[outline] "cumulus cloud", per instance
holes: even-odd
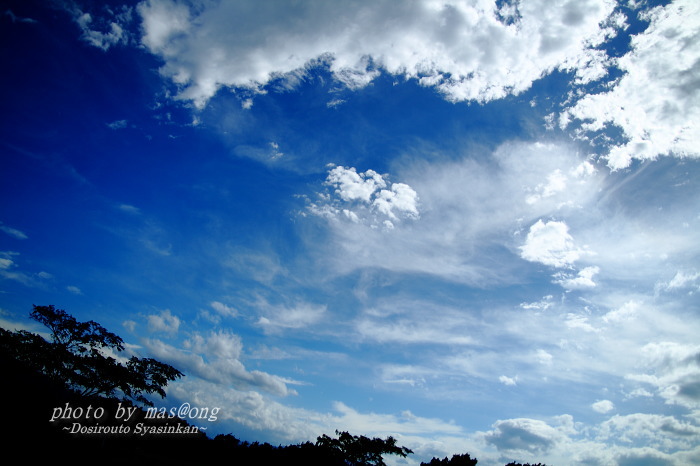
[[[611,147],[606,155],[609,166],[613,169],[621,169],[629,166],[633,159],[654,159],[662,155],[674,155],[682,157],[699,157],[698,143],[700,136],[700,87],[698,81],[700,74],[700,4],[692,0],[678,0],[651,10],[642,16],[651,23],[645,31],[631,38],[631,51],[617,60],[616,65],[625,74],[606,92],[586,95],[579,99],[562,114],[562,127],[573,121],[580,121],[582,135],[594,134],[610,125],[620,128],[626,142]]]
[[[329,170],[328,175],[324,184],[333,187],[333,193],[319,193],[319,201],[312,203],[307,207],[307,211],[315,215],[330,218],[345,218],[354,223],[368,223],[374,227],[382,225],[389,229],[394,228],[394,223],[403,219],[419,219],[419,213],[418,205],[419,197],[415,190],[405,183],[392,183],[386,180],[384,176],[371,169],[360,173],[353,167],[338,166]]]
[[[522,258],[532,262],[536,262],[555,267],[564,267],[569,266],[579,259],[585,253],[584,250],[576,246],[572,236],[569,233],[569,229],[566,223],[562,221],[550,221],[544,222],[540,219],[530,227],[525,243],[520,248]]]
[[[165,61],[161,73],[181,86],[180,98],[190,100],[201,107],[223,86],[258,88],[273,79],[299,73],[316,64],[328,66],[337,81],[351,88],[365,86],[378,74],[377,68],[418,80],[421,84],[436,87],[450,100],[475,100],[483,102],[527,90],[535,79],[558,68],[571,68],[575,63],[583,77],[600,66],[592,49],[607,37],[598,26],[613,13],[613,5],[607,1],[556,2],[531,1],[518,4],[516,14],[505,5],[497,9],[491,1],[463,2],[439,2],[427,1],[394,3],[390,1],[354,2],[297,2],[293,4],[260,6],[246,1],[209,3],[190,8],[187,4],[170,0],[149,0],[139,5],[143,31],[142,44]]]
[[[614,403],[609,400],[601,400],[592,404],[591,407],[596,412],[604,414],[609,412],[613,410],[614,408]]]
[[[149,330],[153,332],[157,332],[174,333],[178,331],[180,324],[180,319],[176,316],[172,314],[170,310],[166,309],[157,314],[148,315],[147,317]]]
[[[646,30],[632,37],[631,50],[622,56],[609,56],[602,45],[628,27],[625,15],[609,0],[556,1],[536,0],[514,3],[479,0],[473,2],[424,0],[397,5],[389,0],[319,3],[307,1],[261,7],[252,0],[232,2],[205,2],[165,0],[144,0],[134,10],[127,8],[102,18],[77,10],[73,13],[86,41],[103,50],[131,40],[128,31],[132,16],[138,16],[141,46],[162,60],[161,74],[178,86],[177,97],[202,109],[222,86],[245,90],[249,95],[240,103],[245,109],[252,106],[251,94],[267,91],[266,86],[283,90],[294,88],[314,67],[328,69],[339,85],[354,89],[366,86],[383,71],[438,89],[448,100],[486,102],[528,90],[534,81],[556,70],[572,72],[574,89],[559,119],[562,129],[577,121],[576,132],[580,137],[591,137],[614,126],[621,130],[625,141],[611,141],[605,157],[613,170],[627,167],[632,159],[652,159],[664,154],[698,157],[697,142],[700,138],[697,69],[700,52],[700,7],[692,0],[679,0],[656,8],[628,10],[650,24]],[[591,95],[589,85],[607,78],[610,68],[622,71],[622,77],[605,83],[605,90]],[[564,180],[553,173],[549,183],[529,199],[534,200],[561,187]],[[264,157],[278,158],[282,153],[275,149]],[[342,102],[335,98],[329,105]]]
[[[598,429],[598,433],[601,437],[611,439],[630,444],[641,444],[658,450],[653,452],[647,452],[661,457],[659,450],[683,449],[690,449],[700,438],[700,427],[690,422],[680,420],[676,417],[654,414],[636,413],[628,415],[616,415],[601,424]],[[625,454],[633,454],[636,452],[632,451]]]
[[[352,201],[359,200],[368,203],[375,192],[380,188],[384,188],[387,185],[382,176],[373,170],[369,170],[358,174],[354,167],[347,168],[340,166],[330,170],[327,178],[326,183],[335,187],[335,192],[345,201]]]
[[[565,436],[562,432],[543,421],[523,418],[498,421],[493,425],[494,429],[485,434],[485,438],[488,443],[492,444],[502,451],[508,451],[519,450],[531,452],[545,452],[553,448]]]
[[[642,348],[641,352],[647,370],[643,373],[635,373],[627,375],[628,379],[635,380],[647,384],[656,389],[658,395],[665,399],[670,403],[693,408],[700,406],[700,347],[696,345],[691,345],[672,342],[648,343]]]
[[[395,212],[405,213],[408,217],[417,218],[419,214],[417,207],[418,197],[415,191],[409,185],[402,183],[395,183],[391,186],[391,190],[382,189],[376,196],[373,205],[380,212],[386,215],[392,219],[397,221],[397,216]]]

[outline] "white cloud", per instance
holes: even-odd
[[[530,227],[525,243],[520,247],[521,251],[521,257],[526,260],[556,267],[564,267],[569,266],[579,259],[586,252],[575,245],[573,238],[569,233],[567,224],[562,221],[550,221],[544,222],[540,219]]]
[[[81,29],[83,34],[81,38],[89,44],[105,51],[114,46],[120,44],[126,44],[129,40],[129,35],[126,29],[128,24],[132,19],[132,9],[126,6],[122,6],[120,10],[115,13],[111,10],[105,9],[111,19],[106,19],[101,16],[95,18],[89,13],[81,11],[78,7],[73,7],[72,12],[75,21]]]
[[[535,310],[542,311],[547,309],[554,305],[553,300],[552,302],[553,296],[551,295],[547,295],[541,300],[537,302],[527,303],[520,303],[520,307],[527,310]]]
[[[130,332],[134,332],[137,326],[137,324],[135,321],[131,320],[127,320],[122,323],[123,327],[127,329]]]
[[[465,433],[461,427],[452,422],[419,416],[407,411],[389,414],[359,411],[341,402],[334,402],[329,411],[325,412],[287,406],[256,391],[231,388],[224,389],[201,380],[191,379],[177,382],[168,387],[168,395],[200,406],[220,406],[219,423],[233,421],[254,430],[267,432],[284,442],[294,442],[313,441],[322,434],[332,434],[335,430],[357,432],[370,437],[385,437],[390,435],[398,439],[401,445],[408,445],[416,451],[416,446],[428,445],[453,436],[464,438]]]
[[[17,23],[17,22],[21,23],[34,24],[39,23],[36,20],[28,17],[21,17],[16,15],[15,13],[8,9],[4,13],[4,15],[9,17],[13,23]]]
[[[274,160],[284,156],[284,153],[279,150],[279,144],[273,141],[269,143],[269,147],[272,149],[272,153],[270,157]]]
[[[184,343],[184,349],[169,345],[159,340],[151,339],[144,340],[144,345],[155,358],[171,364],[192,377],[196,377],[221,386],[233,387],[239,390],[262,390],[275,395],[284,396],[297,393],[286,386],[294,381],[256,370],[248,371],[240,360],[242,348],[242,342],[237,335],[224,331],[212,332],[205,336],[195,333]]]
[[[126,204],[119,204],[118,209],[124,212],[132,214],[137,215],[141,213],[141,211],[139,208],[132,205]]]
[[[353,201],[357,200],[369,203],[371,198],[379,188],[384,188],[386,183],[381,175],[372,170],[368,170],[359,174],[354,167],[347,168],[339,166],[330,170],[325,183],[335,187],[337,194],[345,201]]]
[[[415,205],[419,218],[411,219],[409,210],[391,210],[402,221],[396,221],[369,207],[368,201],[344,201],[339,193],[320,193],[315,201],[309,203],[306,211],[326,220],[331,241],[324,240],[323,245],[315,248],[321,255],[318,263],[327,266],[328,273],[340,274],[364,267],[378,267],[399,272],[413,271],[478,285],[522,279],[514,269],[521,266],[511,260],[511,251],[517,251],[522,225],[535,223],[538,218],[558,214],[563,217],[572,213],[584,217],[584,209],[594,201],[602,182],[602,175],[594,170],[586,171],[580,177],[572,174],[585,162],[567,145],[535,143],[508,143],[495,150],[489,162],[479,162],[467,157],[455,161],[427,164],[418,161],[402,168],[396,176],[420,196],[420,204]],[[547,182],[548,175],[558,170],[567,176],[566,187],[530,205],[526,200],[536,187]],[[553,250],[542,259],[565,265],[589,252],[584,248],[576,246],[571,239],[567,249]],[[348,169],[337,170],[364,188],[370,183],[375,193],[382,191],[375,187],[374,175],[364,177]],[[344,209],[353,212],[355,216],[343,215]],[[393,223],[382,228],[385,219]],[[364,192],[350,189],[341,192]]]
[[[517,381],[518,377],[517,376],[513,378],[504,375],[500,375],[502,376],[499,376],[499,382],[507,386],[513,386],[517,385]]]
[[[0,251],[0,277],[2,278],[16,281],[26,286],[35,287],[41,287],[43,284],[35,279],[35,276],[23,272],[14,271],[18,266],[17,262],[12,259],[20,254],[18,252],[10,251]],[[36,276],[42,278],[39,272]]]
[[[601,400],[596,402],[591,405],[591,408],[595,411],[602,414],[608,413],[614,409],[614,403],[609,400]]]
[[[381,223],[388,229],[394,229],[394,223],[403,219],[419,219],[418,205],[419,199],[415,190],[405,183],[392,183],[388,181],[381,175],[373,170],[358,173],[356,168],[338,166],[329,170],[328,175],[324,184],[334,188],[334,195],[327,193],[318,193],[319,201],[312,203],[307,207],[307,211],[315,215],[330,218],[337,218],[340,214],[355,223],[363,223],[367,222],[374,227]]]
[[[580,329],[587,332],[595,332],[600,331],[589,323],[588,317],[569,313],[567,316],[567,319],[565,323],[568,328],[573,329]]]
[[[644,346],[641,350],[644,360],[646,371],[642,373],[628,374],[627,379],[635,380],[652,386],[657,390],[657,394],[671,403],[692,408],[700,407],[700,346],[673,342],[653,342]]]
[[[180,319],[176,316],[172,314],[170,310],[166,309],[157,314],[149,315],[147,317],[149,330],[153,332],[157,332],[174,333],[178,331],[180,324]]]
[[[220,358],[227,358],[240,359],[243,346],[241,338],[237,335],[227,331],[220,330],[220,331],[212,331],[206,338],[197,332],[184,342],[184,347],[197,353],[204,354]]]
[[[682,157],[700,157],[698,146],[700,138],[700,88],[697,84],[700,55],[700,4],[693,0],[677,0],[665,6],[659,6],[644,15],[650,22],[648,29],[632,38],[631,51],[618,59],[616,65],[625,73],[608,91],[596,94],[585,95],[562,114],[562,124],[566,125],[573,120],[581,120],[583,133],[601,130],[608,125],[614,125],[622,130],[626,139],[624,144],[612,147],[607,154],[608,165],[614,170],[628,167],[633,159],[645,160],[671,154]]]
[[[67,286],[66,289],[70,292],[77,295],[82,295],[82,292],[80,288],[76,286]]]
[[[394,319],[386,321],[365,318],[357,322],[356,327],[357,332],[364,338],[382,343],[403,344],[457,345],[468,345],[474,342],[472,337],[452,327],[446,327],[451,321],[433,320],[426,322],[417,322],[413,319]],[[453,318],[451,323],[464,328],[465,323]],[[445,328],[451,328],[451,332],[445,332]]]
[[[128,124],[127,120],[121,119],[123,120],[117,120],[107,124],[107,125],[110,129],[114,129],[114,130],[126,128]]]
[[[235,317],[239,314],[236,309],[225,304],[217,301],[210,302],[210,306],[219,314],[226,317]]]
[[[565,434],[559,430],[549,425],[543,421],[524,418],[497,421],[493,426],[495,428],[484,435],[487,442],[494,445],[501,451],[516,451],[520,450],[532,452],[546,452],[552,449],[557,443],[561,442]]]
[[[607,323],[614,322],[623,322],[634,318],[639,311],[641,303],[636,301],[628,301],[618,308],[608,312],[603,316],[603,320]]]
[[[244,277],[252,279],[266,285],[270,285],[278,278],[287,276],[289,272],[282,263],[280,258],[271,248],[261,247],[257,250],[238,247],[234,247],[226,253],[223,261],[223,265]]]
[[[580,270],[576,276],[566,273],[558,273],[554,276],[557,278],[556,283],[560,284],[565,288],[570,290],[577,289],[595,288],[596,284],[593,280],[594,276],[599,273],[600,269],[596,266],[591,266]]]
[[[11,236],[12,236],[17,239],[27,239],[28,237],[26,234],[19,230],[14,228],[9,227],[4,225],[0,225],[0,230]]]
[[[391,1],[353,2],[300,2],[261,8],[246,1],[210,3],[193,8],[171,0],[150,0],[139,5],[143,31],[142,44],[165,61],[161,72],[182,87],[179,98],[191,100],[202,108],[221,86],[258,87],[277,77],[298,73],[314,63],[328,64],[337,81],[351,88],[366,86],[379,72],[370,66],[370,61],[391,73],[418,79],[424,85],[436,86],[448,99],[486,101],[527,90],[534,80],[559,67],[570,68],[577,64],[583,77],[600,64],[591,49],[605,38],[598,25],[613,12],[613,3],[605,1],[557,2],[531,1],[518,4],[517,17],[495,9],[492,1],[460,2],[440,2],[428,1],[395,3]]]
[[[625,416],[616,415],[600,424],[591,426],[590,432],[580,428],[581,424],[568,415],[557,416],[546,422],[538,419],[520,418],[496,421],[492,430],[482,433],[483,442],[495,446],[502,455],[492,459],[493,464],[502,464],[504,456],[508,458],[517,457],[520,461],[541,462],[548,464],[615,464],[619,465],[648,464],[671,465],[694,464],[700,451],[697,447],[700,429],[692,423],[679,420],[670,416],[652,415],[638,413]]]
[[[260,296],[254,304],[260,315],[257,323],[267,332],[277,332],[287,329],[306,329],[320,322],[326,316],[327,306],[300,301],[289,304],[272,304]]]
[[[542,198],[548,198],[566,189],[567,177],[558,169],[557,169],[548,175],[546,184],[541,184],[533,188],[535,192],[526,199],[526,202],[530,204],[534,204]]]
[[[418,201],[417,193],[409,186],[403,183],[394,183],[389,190],[383,189],[377,193],[375,200],[373,201],[373,205],[380,212],[395,220],[398,218],[393,211],[405,212],[408,217],[415,218],[419,216],[417,205]]]
[[[669,291],[675,290],[688,289],[688,288],[696,290],[700,289],[700,272],[692,272],[678,271],[670,281],[665,285],[665,289]]]
[[[541,364],[547,366],[551,365],[552,364],[553,356],[548,352],[542,349],[538,349],[535,356],[537,361]]]
[[[671,448],[679,448],[688,449],[700,439],[700,427],[689,422],[683,421],[671,416],[640,413],[626,415],[615,415],[600,425],[600,435],[606,437],[629,443],[640,440],[645,446],[657,448],[664,450]]]
[[[332,422],[343,425],[355,432],[367,432],[371,435],[377,435],[381,436],[392,435],[399,432],[403,435],[417,434],[438,433],[458,434],[462,433],[462,428],[454,423],[431,418],[417,416],[408,411],[404,411],[399,414],[362,413],[341,402],[335,402],[333,406],[337,414],[332,417]]]

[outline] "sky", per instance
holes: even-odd
[[[467,452],[486,466],[516,461],[587,465],[676,465],[700,463],[700,13],[700,3],[595,0],[229,1],[202,0],[86,1],[9,1],[0,3],[0,323],[4,328],[44,331],[28,318],[33,305],[54,305],[81,320],[94,320],[126,340],[128,355],[156,358],[185,372],[156,405],[220,408],[217,421],[206,424],[208,436],[231,433],[241,439],[287,445],[342,431],[369,436],[392,436],[415,453],[391,464],[412,464]]]

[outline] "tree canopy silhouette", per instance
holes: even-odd
[[[316,446],[328,449],[334,452],[349,464],[355,466],[385,466],[383,459],[383,454],[394,454],[404,457],[414,452],[406,447],[396,446],[396,440],[390,436],[385,439],[377,438],[370,438],[363,436],[354,436],[346,432],[335,431],[339,437],[335,439],[324,434],[317,438]]]
[[[56,309],[53,305],[43,306],[34,305],[30,317],[48,328],[51,333],[51,342],[38,335],[24,330],[13,332],[0,328],[0,343],[5,351],[34,369],[64,383],[70,388],[85,396],[94,395],[114,397],[120,394],[125,398],[153,407],[153,403],[144,395],[157,393],[162,399],[166,396],[164,388],[169,382],[184,376],[180,371],[169,365],[150,358],[138,358],[134,356],[117,360],[118,354],[125,349],[123,340],[94,321],[80,322],[64,310]]]
[[[429,462],[422,462],[420,466],[475,466],[478,462],[477,458],[473,458],[467,453],[463,454],[456,454],[452,456],[448,461],[447,457],[442,459],[434,458]]]

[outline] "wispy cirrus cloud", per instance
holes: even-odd
[[[470,283],[485,283],[497,280],[516,280],[509,267],[492,268],[490,263],[515,264],[512,260],[499,260],[498,256],[516,254],[557,267],[569,266],[591,252],[583,245],[576,244],[569,233],[566,220],[543,222],[542,217],[558,215],[564,218],[573,213],[580,213],[594,199],[604,179],[591,164],[565,145],[548,144],[510,143],[497,148],[492,155],[496,162],[477,162],[471,158],[428,165],[419,162],[402,168],[400,174],[390,176],[410,188],[411,195],[393,211],[400,221],[391,220],[382,212],[372,207],[380,192],[387,190],[385,177],[371,170],[361,173],[345,167],[333,167],[325,183],[334,188],[334,192],[320,191],[307,207],[307,212],[326,220],[332,241],[325,257],[334,273],[344,273],[354,268],[377,267],[400,272],[418,272]],[[542,197],[542,187],[552,183],[552,173],[567,181]],[[533,192],[541,193],[535,201],[532,197]],[[523,239],[523,228],[531,229]],[[386,228],[388,220],[393,228]]]
[[[17,239],[23,240],[28,239],[28,236],[23,232],[15,228],[10,227],[5,225],[0,225],[0,230],[9,235]]]

